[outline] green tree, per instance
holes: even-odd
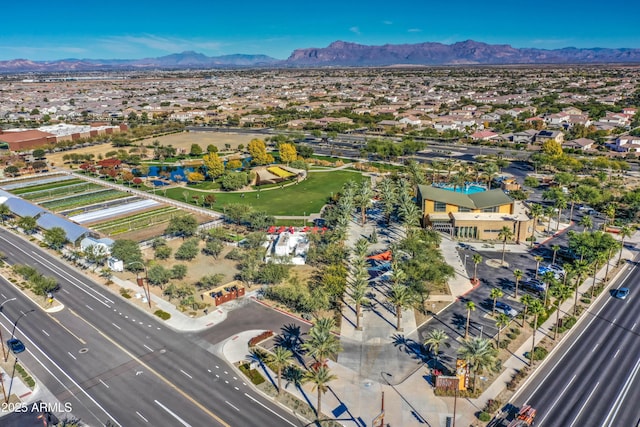
[[[492,288],[490,292],[490,297],[493,301],[492,311],[492,315],[495,316],[495,312],[496,304],[497,300],[503,296],[504,295],[503,291],[498,288]]]
[[[180,260],[192,260],[198,255],[199,249],[198,245],[199,245],[198,239],[193,238],[185,241],[177,250],[174,256],[175,259]]]
[[[12,214],[11,210],[7,204],[5,203],[1,203],[0,206],[0,222],[4,225],[7,218]]]
[[[533,203],[530,207],[530,214],[534,221],[533,222],[533,229],[532,233],[531,246],[533,246],[535,239],[535,231],[537,230],[538,222],[539,218],[542,217],[543,213],[543,206],[539,204],[535,203]]]
[[[175,265],[171,267],[170,271],[171,279],[181,280],[182,279],[186,276],[188,269],[186,265],[180,264],[175,264]]]
[[[545,258],[539,255],[536,255],[533,257],[536,262],[535,279],[538,279],[539,274],[539,270],[540,264],[544,259]]]
[[[302,348],[306,351],[308,356],[312,357],[317,360],[319,365],[324,366],[329,358],[336,356],[342,349],[338,340],[335,335],[333,335],[331,331],[334,325],[333,319],[329,318],[319,318],[314,324],[309,331],[307,340],[302,344]]]
[[[621,249],[619,255],[617,263],[620,264],[622,255],[622,250],[624,249],[624,245],[625,239],[633,235],[633,230],[630,226],[626,225],[621,227],[619,231],[619,235],[621,239],[620,245]],[[2,212],[0,209],[0,217],[2,217]]]
[[[578,289],[582,281],[582,278],[585,277],[588,272],[589,266],[588,262],[585,260],[576,260],[573,264],[573,268],[575,272],[576,276],[574,287],[574,306],[573,310],[574,316],[577,316],[578,302]]]
[[[147,272],[147,279],[151,285],[158,286],[162,289],[163,285],[169,282],[171,278],[171,271],[167,269],[162,265],[156,264],[149,268]]]
[[[111,255],[115,258],[123,261],[125,268],[131,271],[139,271],[141,268],[139,264],[127,265],[135,262],[138,263],[142,261],[142,254],[138,242],[126,239],[118,239],[113,243],[111,250]]]
[[[219,255],[222,251],[224,247],[223,242],[217,239],[213,239],[206,242],[205,246],[202,250],[202,252],[213,257],[213,258],[217,259]]]
[[[552,297],[555,298],[556,312],[556,323],[554,329],[554,335],[553,339],[556,340],[558,332],[559,325],[560,307],[562,303],[566,300],[571,297],[572,291],[570,287],[562,284],[556,284],[550,291]]]
[[[193,157],[199,156],[202,155],[203,151],[202,147],[199,145],[194,143],[194,144],[191,145],[189,155]]]
[[[555,244],[551,246],[551,248],[553,252],[552,260],[552,264],[555,264],[557,252],[561,249],[561,246],[557,244]]]
[[[466,305],[467,313],[466,319],[465,334],[465,339],[469,338],[468,337],[469,328],[470,324],[470,320],[471,312],[475,311],[476,307],[474,302],[472,301],[467,301],[465,307]]]
[[[25,216],[18,219],[17,224],[24,232],[26,234],[30,234],[34,233],[37,229],[37,223],[35,218],[31,216]]]
[[[280,395],[282,390],[281,384],[282,374],[283,369],[289,365],[292,358],[293,354],[290,350],[285,348],[281,346],[275,346],[272,353],[270,353],[267,359],[268,362],[276,371],[278,383],[277,382],[278,395]]]
[[[473,254],[472,258],[474,265],[473,283],[477,283],[478,280],[477,275],[477,268],[479,264],[483,262],[483,257],[479,254],[475,253],[477,254]]]
[[[67,241],[66,233],[64,229],[60,227],[55,227],[44,231],[43,236],[45,244],[54,250],[58,250],[62,249]]]
[[[503,328],[509,325],[511,319],[508,315],[504,313],[500,313],[495,320],[495,323],[498,330],[497,331],[497,347],[500,348],[500,334]]]
[[[366,297],[368,292],[368,279],[360,277],[356,277],[350,289],[350,298],[354,301],[356,314],[356,330],[362,330],[361,323],[360,324],[362,313],[362,305],[368,301]]]
[[[494,370],[497,362],[497,352],[488,339],[477,337],[473,337],[463,341],[458,351],[459,357],[467,361],[469,365],[470,369],[473,374],[473,390],[476,391],[477,377],[478,373],[482,373],[485,369]]]
[[[532,333],[532,346],[529,359],[529,365],[532,366],[534,357],[535,341],[536,333],[538,326],[538,322],[539,316],[545,312],[545,308],[542,302],[537,299],[533,299],[529,307],[529,311],[534,317],[532,328],[533,332]]]
[[[165,230],[165,234],[176,236],[178,236],[184,239],[184,238],[192,236],[196,233],[198,226],[197,220],[194,216],[190,215],[179,215],[181,216],[176,216],[170,219],[168,226]]]
[[[329,368],[323,365],[319,365],[314,367],[305,373],[303,381],[313,383],[313,391],[317,391],[317,399],[316,414],[319,419],[321,415],[321,396],[328,391],[328,383],[338,378],[330,372]]]
[[[366,210],[372,203],[372,199],[374,194],[370,184],[370,180],[363,180],[360,185],[357,192],[356,197],[358,205],[361,211],[361,217],[362,225],[364,225],[366,221]]]

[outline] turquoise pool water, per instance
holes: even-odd
[[[443,190],[453,191],[467,195],[487,191],[487,188],[481,185],[472,184],[461,187],[454,188],[452,185],[447,185],[435,186],[438,188],[445,189]]]

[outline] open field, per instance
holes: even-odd
[[[292,185],[265,191],[244,193],[240,192],[228,193],[218,192],[214,193],[217,201],[213,204],[212,209],[220,212],[224,211],[224,206],[230,203],[238,203],[250,205],[257,210],[266,211],[269,215],[284,216],[301,216],[305,214],[318,213],[327,202],[332,193],[336,195],[347,181],[352,180],[359,182],[364,178],[360,173],[346,170],[342,170],[324,173],[311,173],[308,178],[297,185]],[[184,193],[188,191],[187,200],[192,203],[192,197],[209,194],[208,192],[194,191],[186,187],[167,189],[166,196],[176,200],[185,201]]]

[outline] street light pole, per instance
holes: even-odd
[[[3,358],[6,362],[7,356],[4,345],[4,341],[2,337],[2,327],[0,327],[0,346],[2,346],[2,350]],[[11,298],[6,300],[0,304],[0,312],[2,311],[2,307],[8,302],[17,300],[15,299],[17,298]],[[3,393],[4,391],[4,385],[3,387]]]
[[[148,305],[150,309],[152,308],[151,303],[150,290],[149,285],[147,268],[145,264],[139,261],[133,261],[135,262],[128,263],[127,266],[135,264],[139,264],[142,265],[145,273],[145,278],[139,278],[139,273],[136,269],[136,281],[137,285],[142,287],[144,292],[147,299]],[[145,281],[146,283],[146,289],[145,286]]]
[[[8,392],[7,393],[5,399],[5,403],[8,403],[11,393],[16,366],[18,359],[19,358],[15,357],[13,366],[11,378]]]

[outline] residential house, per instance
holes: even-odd
[[[560,131],[546,130],[541,130],[536,134],[535,141],[537,143],[543,143],[547,141],[552,140],[559,143],[562,143],[564,139],[564,133]]]
[[[513,143],[520,144],[532,144],[535,140],[536,134],[539,132],[533,129],[529,129],[527,130],[513,133],[513,135],[511,139]]]
[[[573,140],[567,141],[563,144],[563,148],[568,148],[580,150],[585,151],[590,151],[595,149],[595,141],[591,139],[587,138],[581,138]]]
[[[640,137],[628,135],[623,135],[625,136],[620,136],[616,138],[615,143],[612,147],[615,151],[622,152],[636,152],[640,151]]]

